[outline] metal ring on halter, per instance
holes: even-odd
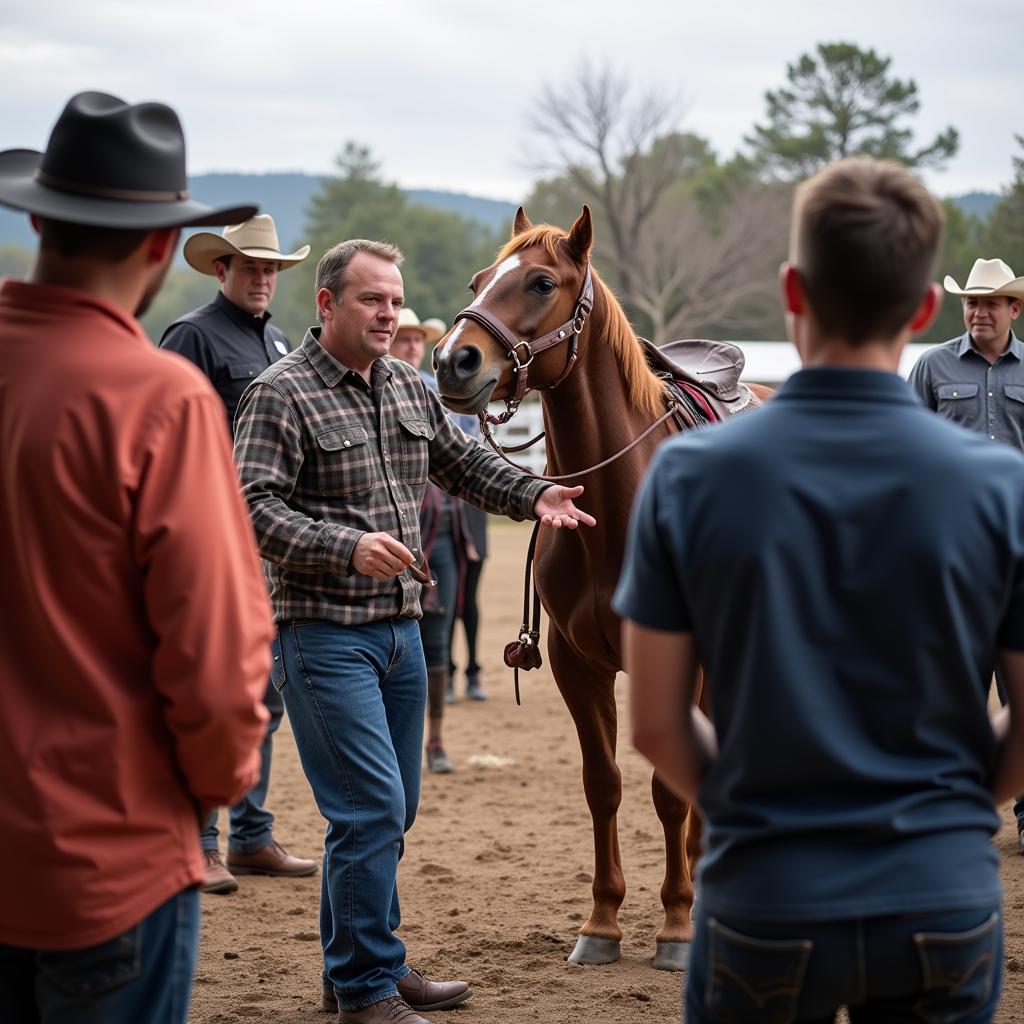
[[[517,370],[526,369],[533,361],[535,356],[530,346],[530,341],[521,341],[509,350],[509,354],[512,359]],[[525,346],[528,357],[525,362],[521,362],[517,352],[518,347]]]

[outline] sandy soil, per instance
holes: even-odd
[[[458,703],[448,709],[447,744],[458,770],[452,776],[425,776],[418,822],[410,835],[400,879],[409,961],[434,977],[461,977],[472,982],[475,997],[454,1013],[433,1015],[440,1022],[488,1021],[493,1024],[660,1021],[680,1020],[680,976],[653,970],[650,965],[660,914],[659,891],[663,861],[660,827],[649,799],[649,772],[620,732],[624,798],[619,825],[628,890],[620,918],[624,933],[622,962],[603,968],[574,968],[564,962],[589,907],[593,844],[580,778],[580,756],[572,724],[546,667],[523,677],[523,707],[515,708],[510,673],[501,665],[501,649],[519,627],[522,560],[528,531],[503,523],[492,530],[492,553],[483,578],[485,619],[482,652],[489,703]],[[235,895],[203,897],[201,950],[191,1020],[205,1024],[269,1020],[286,1024],[330,1020],[320,1012],[319,877],[297,880],[244,877]],[[276,742],[270,805],[277,816],[276,837],[297,855],[320,856],[323,827],[302,774],[286,720]],[[1007,815],[996,844],[1002,856],[1006,917],[1006,967],[999,1023],[1024,1022],[1024,868]],[[620,724],[624,716],[624,687],[620,687]]]

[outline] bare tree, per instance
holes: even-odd
[[[732,195],[717,222],[713,224],[691,195],[681,188],[666,196],[634,252],[631,304],[651,320],[653,341],[658,345],[676,338],[700,336],[710,327],[734,334],[760,329],[766,321],[777,321],[777,267],[785,252],[788,205],[777,189],[745,184]]]
[[[675,337],[692,336],[703,327],[734,330],[752,329],[764,321],[766,305],[774,307],[775,267],[785,248],[785,200],[750,177],[733,183],[715,204],[715,216],[694,195],[693,182],[716,168],[716,160],[703,139],[678,131],[682,105],[662,92],[636,93],[627,80],[609,68],[584,65],[567,84],[546,86],[530,120],[533,133],[534,169],[554,177],[538,184],[529,203],[540,205],[545,216],[574,217],[582,201],[591,204],[598,224],[595,259],[627,308],[650,321],[653,342],[660,344]]]
[[[662,195],[680,175],[680,146],[655,147],[654,142],[672,131],[683,113],[679,103],[652,91],[633,99],[630,83],[607,66],[599,67],[585,63],[565,86],[545,85],[540,103],[530,119],[530,128],[543,147],[543,154],[533,162],[536,170],[565,177],[581,198],[599,211],[607,241],[604,247],[615,268],[624,292],[631,293],[632,255]]]

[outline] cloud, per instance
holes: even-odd
[[[612,61],[632,80],[686,97],[685,127],[708,137],[719,155],[731,155],[764,111],[764,91],[783,84],[786,64],[821,41],[850,40],[892,57],[894,74],[918,81],[922,104],[913,126],[922,144],[951,122],[961,131],[964,146],[945,174],[928,175],[934,188],[994,187],[1008,179],[1022,76],[1014,34],[994,27],[1019,23],[1018,0],[985,0],[969,8],[905,0],[894,18],[892,0],[858,0],[854,16],[848,7],[780,0],[770,5],[664,4],[661,0],[519,1],[513,6],[458,0],[393,0],[388,5],[316,0],[179,0],[169,5],[125,0],[54,0],[26,6],[2,0],[4,26],[0,35],[0,147],[42,146],[59,108],[74,91],[98,87],[133,100],[160,98],[178,107],[186,126],[192,170],[329,170],[345,139],[368,143],[390,176],[409,186],[449,187],[516,199],[529,187],[527,118],[544,82],[565,80],[585,58]]]

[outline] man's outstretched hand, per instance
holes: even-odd
[[[584,490],[583,486],[567,487],[559,485],[552,485],[543,491],[534,505],[534,512],[543,525],[556,529],[563,527],[574,529],[581,523],[590,526],[596,525],[596,519],[578,508],[572,500],[582,494]]]

